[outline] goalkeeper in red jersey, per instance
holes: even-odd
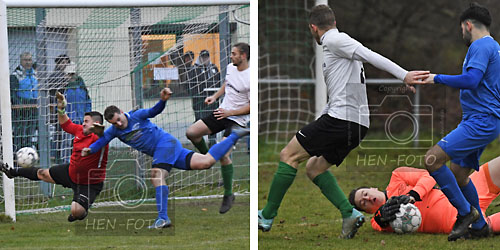
[[[72,189],[74,193],[71,205],[71,213],[68,217],[69,222],[83,219],[88,215],[88,210],[102,189],[106,173],[106,167],[108,155],[108,145],[97,154],[86,157],[81,156],[82,149],[90,146],[93,142],[97,141],[103,132],[102,127],[93,125],[103,123],[103,117],[101,113],[94,111],[88,112],[84,114],[84,120],[82,125],[74,124],[69,118],[65,111],[66,103],[65,97],[57,91],[56,95],[58,100],[57,106],[58,110],[58,121],[64,131],[70,134],[74,135],[72,155],[69,164],[64,164],[56,165],[47,169],[42,169],[38,167],[33,167],[23,168],[19,167],[9,168],[8,164],[0,163],[0,169],[8,178],[23,177],[32,180],[41,180],[50,183],[54,183]]]

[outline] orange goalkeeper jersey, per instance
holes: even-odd
[[[433,187],[437,184],[436,183],[426,170],[407,167],[399,167],[393,171],[389,184],[386,189],[387,193],[387,197],[389,197],[407,194],[411,189],[417,192],[422,200],[415,203],[422,215],[422,223],[417,232],[436,233],[450,233],[456,219],[457,211],[451,204],[441,190]],[[371,222],[373,229],[380,231],[393,231],[391,227],[381,228],[372,217]]]

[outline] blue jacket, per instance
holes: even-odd
[[[82,78],[76,75],[68,84],[65,91],[65,94],[67,102],[66,112],[69,118],[76,124],[82,124],[83,122],[84,114],[92,110],[91,100],[89,96],[88,91],[86,87]]]

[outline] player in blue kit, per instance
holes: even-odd
[[[448,241],[453,241],[464,236],[469,232],[473,238],[487,237],[489,233],[489,228],[480,210],[478,195],[475,187],[469,176],[472,170],[479,171],[479,159],[485,147],[500,135],[500,46],[490,35],[489,29],[491,18],[488,9],[473,2],[461,15],[460,20],[463,38],[469,48],[463,64],[463,70],[461,75],[439,75],[431,74],[422,84],[437,83],[460,89],[460,98],[463,114],[461,123],[427,152],[425,158],[425,166],[437,183],[450,202],[458,211],[457,219],[448,237]],[[451,159],[450,169],[444,164]]]
[[[105,109],[104,118],[113,125],[104,131],[104,135],[89,147],[82,150],[82,156],[86,156],[97,152],[114,138],[117,137],[123,142],[135,149],[153,157],[151,173],[151,181],[156,190],[156,200],[158,212],[158,217],[155,223],[148,228],[162,228],[170,226],[171,222],[167,214],[167,203],[169,190],[167,185],[165,179],[171,169],[176,168],[186,170],[195,170],[208,169],[227,153],[240,137],[249,134],[249,130],[241,128],[234,128],[229,136],[224,140],[212,146],[207,154],[199,154],[187,149],[183,148],[180,142],[174,137],[160,128],[149,120],[162,112],[166,104],[172,93],[168,87],[160,91],[161,99],[153,108],[135,110],[125,113],[116,106],[109,106]]]

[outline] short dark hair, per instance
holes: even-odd
[[[240,53],[242,53],[246,54],[246,57],[248,61],[250,58],[250,45],[246,43],[238,43],[233,46],[234,47],[238,48],[238,51],[239,49]]]
[[[97,123],[103,124],[103,116],[100,112],[94,111],[89,111],[91,112],[87,112],[83,115],[86,116],[91,116],[91,117],[94,122],[99,122]]]
[[[358,207],[355,203],[355,195],[358,190],[368,188],[370,188],[366,186],[362,186],[352,190],[349,194],[349,195],[348,199],[352,206],[353,204],[354,208],[360,211],[366,212],[364,210]]]
[[[60,64],[63,60],[68,60],[66,61],[71,62],[70,58],[65,54],[60,54],[62,55],[57,56],[54,60],[56,64]]]
[[[121,113],[121,110],[117,107],[113,105],[111,105],[106,108],[104,112],[104,116],[107,121],[111,120],[114,116],[115,113]]]
[[[333,11],[329,6],[325,5],[318,5],[313,7],[309,16],[309,24],[313,24],[317,26],[319,28],[324,30],[333,27],[335,23],[335,16]]]
[[[469,8],[464,11],[463,12],[460,17],[460,23],[462,23],[467,20],[477,21],[478,22],[482,24],[488,28],[490,27],[492,20],[492,19],[488,10],[486,7],[480,5],[476,2],[472,2]]]

